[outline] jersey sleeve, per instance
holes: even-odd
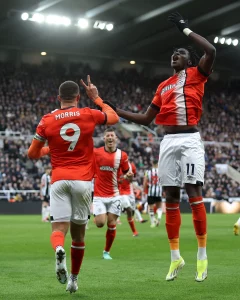
[[[98,111],[100,110],[91,109],[91,111],[95,124],[103,125],[106,124],[107,120],[107,116],[104,112]]]
[[[158,111],[159,113],[162,105],[161,92],[161,84],[160,84],[157,89],[152,101],[150,105],[150,107]]]
[[[129,170],[129,166],[128,161],[129,163],[128,158],[128,156],[126,152],[122,151],[122,155],[120,165],[120,167],[123,173],[125,173]]]
[[[37,127],[36,132],[34,136],[34,139],[38,140],[42,142],[44,142],[48,139],[47,138],[45,134],[45,123],[44,116],[40,121]]]
[[[193,78],[195,79],[199,82],[205,83],[208,79],[208,76],[211,74],[207,74],[199,67],[201,66],[196,66],[198,67],[194,67],[190,68],[191,76],[195,77]]]
[[[132,169],[132,173],[133,171],[134,176],[136,176],[136,167],[134,163],[131,163]]]

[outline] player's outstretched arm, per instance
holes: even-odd
[[[104,101],[104,103],[108,104],[110,106],[115,110],[118,115],[119,116],[125,119],[133,122],[139,124],[148,126],[146,125],[148,125],[152,122],[158,113],[159,111],[154,109],[149,106],[146,112],[143,114],[134,113],[123,110],[116,107],[115,105],[108,101]]]
[[[111,125],[112,125],[116,124],[119,120],[119,118],[117,114],[112,108],[112,107],[107,104],[105,104],[101,98],[99,96],[98,91],[96,86],[92,84],[90,80],[90,76],[88,74],[87,79],[87,83],[86,85],[82,79],[81,79],[80,83],[85,89],[88,96],[94,103],[100,107],[101,107],[103,113],[104,112],[107,116],[107,120],[106,124]]]
[[[199,63],[199,67],[200,67],[202,71],[208,75],[211,73],[213,65],[216,55],[216,48],[208,41],[204,38],[198,34],[189,29],[188,22],[188,21],[183,18],[178,12],[169,15],[168,20],[169,21],[175,24],[179,31],[183,33],[187,36],[193,41],[194,41],[196,45],[200,47],[205,53],[201,59]]]
[[[116,111],[119,116],[123,118],[138,124],[144,125],[148,126],[155,118],[158,113],[158,111],[154,109],[149,106],[146,112],[143,114],[134,113],[130,112],[117,108]]]

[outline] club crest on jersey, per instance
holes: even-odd
[[[167,86],[162,89],[160,95],[161,93],[161,95],[170,90],[174,88],[175,86],[176,88],[176,84],[171,84]]]

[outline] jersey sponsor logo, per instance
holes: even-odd
[[[80,112],[78,111],[74,112],[65,112],[55,115],[55,119],[58,120],[64,118],[79,116],[80,116]]]
[[[162,95],[163,94],[171,89],[172,89],[177,86],[175,85],[177,84],[171,84],[167,86],[162,89],[160,94]]]
[[[118,169],[108,166],[101,166],[100,169],[102,171],[109,171],[113,172],[117,170]]]

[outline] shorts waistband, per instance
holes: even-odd
[[[164,135],[175,134],[181,134],[190,133],[194,133],[199,132],[199,130],[195,128],[191,128],[187,130],[180,130],[175,132],[169,133],[171,132],[165,132]]]

